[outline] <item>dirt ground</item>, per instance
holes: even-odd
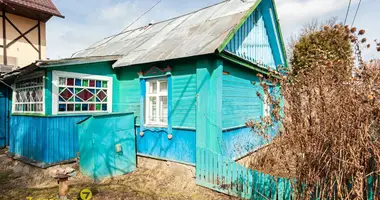
[[[197,199],[201,200],[208,199],[216,199],[220,200],[227,199],[236,199],[196,185],[194,167],[168,162],[159,161],[145,158],[138,158],[138,168],[135,172],[122,176],[105,180],[100,183],[94,183],[89,179],[79,173],[74,177],[69,179],[69,192],[68,199],[81,199],[79,195],[80,191],[87,188],[92,191],[94,200],[101,199]],[[62,166],[58,166],[46,169],[42,169],[25,164],[7,157],[3,150],[0,154],[0,199],[57,199],[58,187],[57,182],[51,176],[52,171],[58,167],[70,167],[78,169],[77,163]]]

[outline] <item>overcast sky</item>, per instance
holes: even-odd
[[[133,21],[158,1],[156,0],[53,0],[66,19],[56,18],[50,20],[47,25],[47,39],[48,45],[47,54],[48,58],[53,59],[70,57],[75,52],[81,50],[102,39],[112,34],[120,32]],[[335,17],[343,21],[347,10],[349,0],[276,0],[278,12],[285,42],[289,41],[289,38],[299,32],[303,24],[310,22],[314,19],[325,20]],[[220,2],[220,0],[163,0],[160,4],[136,23],[133,27],[138,27],[152,22],[156,22],[178,16]],[[376,38],[380,38],[380,0],[362,0],[362,2],[354,26],[367,31],[367,37],[370,42]],[[359,2],[361,0],[352,0],[352,4],[347,23],[351,24]],[[380,59],[380,55],[373,50],[363,52],[366,59],[375,57]]]

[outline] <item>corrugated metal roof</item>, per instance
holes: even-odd
[[[73,57],[86,57],[116,55],[123,55],[112,67],[120,67],[138,64],[181,58],[214,53],[227,37],[232,30],[239,24],[241,20],[255,4],[258,0],[229,0],[176,18],[132,30],[128,30],[100,41],[88,48],[75,54]]]

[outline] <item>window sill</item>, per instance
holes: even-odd
[[[48,116],[42,113],[12,113],[11,116],[29,116],[42,117],[46,117]]]
[[[168,125],[156,124],[145,124],[144,127],[151,128],[168,128]]]

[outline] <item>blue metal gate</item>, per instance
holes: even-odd
[[[11,102],[10,101],[10,95],[11,93],[7,86],[0,84],[0,148],[2,148],[6,146],[9,146],[9,123]]]
[[[79,141],[80,163],[80,169],[83,174],[94,179],[96,181],[100,181],[105,178],[121,175],[134,171],[136,168],[136,148],[134,124],[134,113],[127,113],[125,114],[110,114],[93,116],[79,123]]]

